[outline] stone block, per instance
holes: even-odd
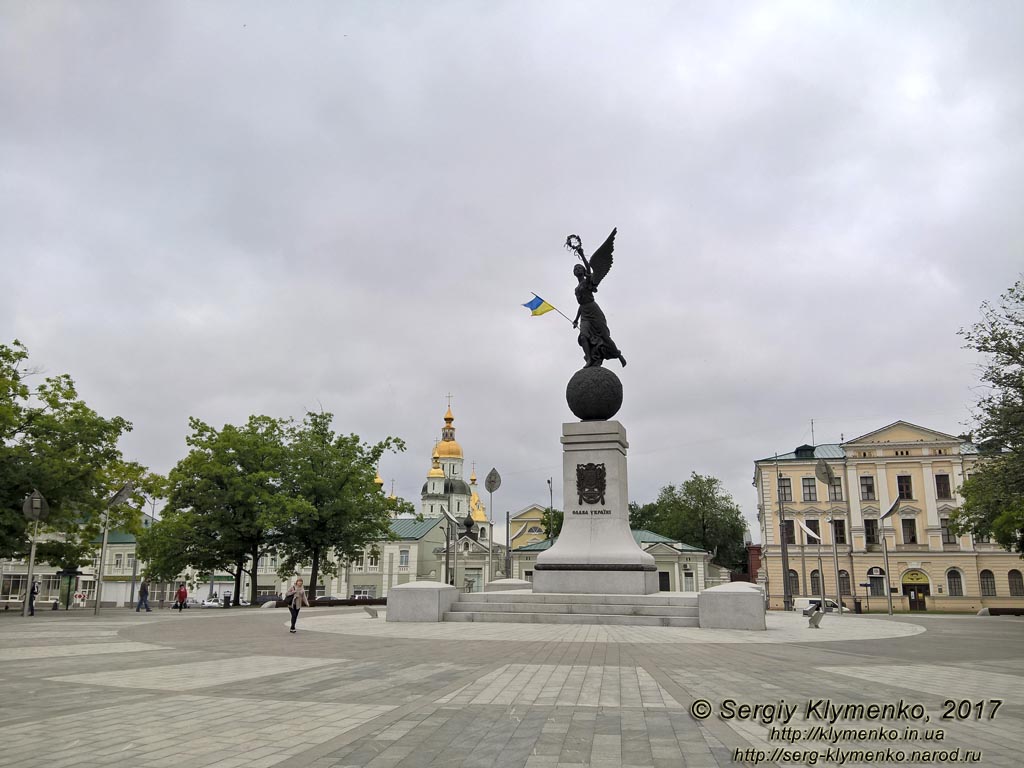
[[[387,622],[440,622],[458,597],[458,590],[453,586],[434,581],[415,581],[390,588],[388,593],[386,618]]]
[[[500,579],[488,582],[484,585],[484,592],[513,591],[528,591],[532,589],[532,583],[525,580],[508,578],[510,579]]]
[[[698,598],[700,627],[704,629],[732,629],[764,631],[766,629],[764,596],[755,585],[741,582],[720,585],[701,591]]]

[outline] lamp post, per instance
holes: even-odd
[[[838,554],[836,538],[836,527],[834,519],[833,500],[833,489],[836,477],[831,467],[824,459],[820,459],[816,465],[815,472],[817,479],[826,485],[830,506],[829,514],[826,519],[831,528],[831,532],[834,566],[834,573],[839,616],[843,615],[843,606],[838,565]],[[819,574],[821,574],[822,590],[824,595],[824,580],[820,560],[820,538],[819,540]]]
[[[496,468],[492,468],[485,479],[485,487],[489,494],[488,516],[490,525],[488,537],[488,568],[489,572],[493,568],[492,559],[493,525],[493,493],[501,486],[501,478]],[[493,573],[489,573],[489,574],[493,580]]]
[[[23,513],[27,519],[33,521],[33,530],[30,548],[30,555],[27,573],[27,581],[25,597],[22,608],[22,616],[29,616],[29,604],[33,599],[32,591],[34,587],[34,563],[39,522],[47,518],[49,510],[46,500],[38,490],[35,490],[25,498],[23,505]]]
[[[900,500],[898,497],[886,513],[880,517],[880,525],[883,542],[883,554],[885,573],[885,577],[886,593],[888,609],[888,615],[893,616],[891,580],[888,555],[887,538],[885,534],[885,520],[899,510],[900,504]]]
[[[789,570],[788,547],[785,524],[785,510],[781,490],[781,483],[782,475],[778,468],[777,454],[775,461],[777,483],[776,487],[779,504],[780,524],[781,553],[783,576],[783,594],[784,610],[788,611],[793,609],[793,596],[790,589]]]
[[[105,504],[103,530],[100,558],[96,576],[96,592],[94,610],[94,615],[99,615],[102,595],[103,573],[105,562],[105,554],[108,542],[109,524],[109,512],[112,507],[122,504],[130,497],[134,490],[133,482],[129,481]]]

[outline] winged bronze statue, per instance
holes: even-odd
[[[614,241],[617,231],[616,227],[602,245],[588,259],[584,252],[581,239],[575,234],[567,236],[566,247],[575,253],[582,263],[574,266],[574,274],[578,281],[575,292],[579,308],[572,326],[579,329],[578,341],[584,352],[585,367],[601,366],[605,360],[618,359],[624,368],[626,360],[611,338],[605,316],[594,297],[599,285],[610,270],[613,262]]]

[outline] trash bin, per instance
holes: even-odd
[[[854,614],[862,614],[862,601],[859,599],[854,599]]]
[[[231,594],[224,594],[223,598],[224,608],[231,608]]]

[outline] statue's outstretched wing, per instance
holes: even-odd
[[[614,241],[618,228],[614,228],[611,233],[603,244],[594,252],[590,258],[590,263],[593,275],[592,279],[595,286],[599,284],[608,273],[613,263],[613,257]]]

